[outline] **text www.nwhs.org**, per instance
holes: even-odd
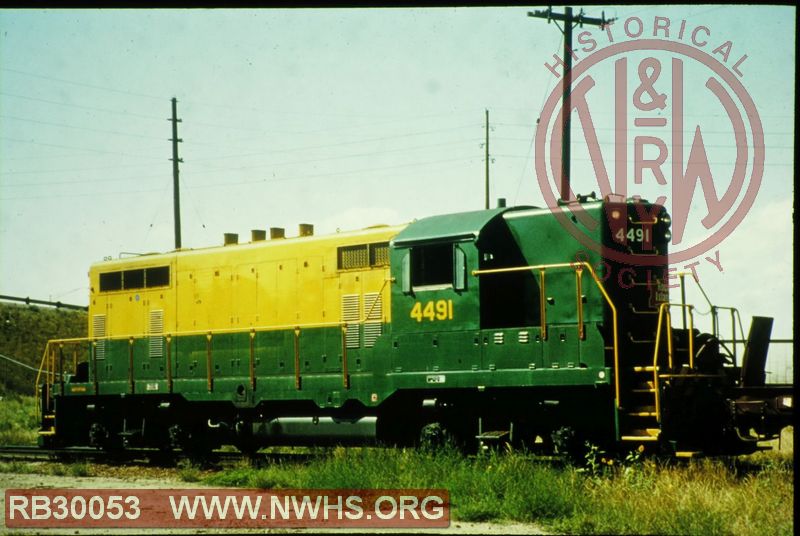
[[[214,490],[131,490],[105,490],[52,489],[48,490],[6,490],[6,526],[10,528],[47,527],[261,527],[448,527],[450,519],[449,493],[445,490]]]

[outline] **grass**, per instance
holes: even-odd
[[[793,461],[783,453],[765,453],[729,460],[704,459],[678,463],[659,463],[634,457],[625,462],[599,464],[592,469],[546,464],[520,453],[491,454],[475,458],[466,458],[455,452],[427,453],[410,450],[336,448],[325,455],[303,463],[278,463],[259,469],[243,465],[212,474],[202,480],[208,485],[256,488],[445,488],[450,492],[453,519],[465,521],[507,520],[536,523],[554,531],[573,533],[737,534],[752,535],[793,534]]]
[[[353,448],[317,449],[309,461],[277,463],[259,468],[242,465],[210,474],[190,464],[178,468],[175,475],[185,482],[201,482],[214,486],[278,489],[282,488],[319,489],[432,488],[449,490],[453,519],[465,521],[507,520],[538,523],[550,530],[569,533],[622,533],[776,535],[793,534],[793,429],[785,429],[780,441],[771,442],[774,450],[728,460],[702,459],[679,463],[658,463],[633,456],[626,461],[611,463],[597,455],[589,458],[585,467],[560,466],[542,462],[522,453],[493,453],[469,459],[454,451],[427,452],[401,449]],[[35,444],[37,425],[32,397],[8,396],[0,400],[0,444]],[[93,467],[85,463],[59,464],[32,464],[9,462],[0,464],[0,472],[39,473],[77,477],[94,475]]]
[[[35,445],[37,441],[37,432],[39,425],[36,415],[36,407],[34,397],[14,394],[7,394],[0,399],[0,445]]]
[[[182,482],[192,483],[201,481],[202,477],[202,472],[200,468],[194,465],[190,464],[180,464],[177,469],[177,476]]]
[[[11,461],[9,462],[0,462],[0,473],[31,474],[37,474],[59,476],[81,477],[94,476],[93,466],[84,462],[64,463],[30,463],[18,461]]]

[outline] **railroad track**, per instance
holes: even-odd
[[[88,447],[77,447],[54,449],[44,449],[39,447],[27,445],[0,446],[0,460],[7,461],[43,461],[66,462],[89,461],[114,465],[129,464],[141,464],[176,465],[179,461],[187,459],[181,452],[165,453],[155,449],[128,449],[115,452],[110,452]],[[289,460],[303,462],[318,456],[310,453],[284,452],[275,452],[259,453],[248,455],[239,452],[225,451],[214,451],[201,461],[205,463],[225,465],[247,460],[256,465],[263,464],[284,462]]]

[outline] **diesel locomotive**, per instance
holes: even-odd
[[[792,386],[766,384],[764,371],[772,319],[755,316],[747,339],[740,328],[724,335],[720,315],[737,320],[737,310],[710,305],[714,322],[708,334],[696,329],[692,304],[670,301],[669,288],[685,279],[667,277],[670,218],[663,207],[639,199],[617,200],[582,197],[561,208],[508,207],[429,217],[402,226],[381,226],[317,237],[310,225],[301,225],[299,236],[287,238],[281,228],[254,232],[249,243],[227,234],[224,246],[125,257],[91,265],[88,338],[49,341],[43,356],[36,387],[41,415],[40,445],[50,448],[87,445],[109,450],[154,448],[198,454],[229,443],[248,453],[271,445],[364,444],[406,445],[449,437],[463,445],[498,442],[539,449],[566,449],[569,442],[590,442],[611,449],[644,446],[671,453],[745,454],[758,448],[758,442],[776,437],[792,418]]]

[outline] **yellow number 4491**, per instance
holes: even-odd
[[[416,302],[410,312],[410,317],[415,319],[418,323],[424,320],[430,321],[453,320],[453,304],[452,300],[436,300],[436,301]]]

